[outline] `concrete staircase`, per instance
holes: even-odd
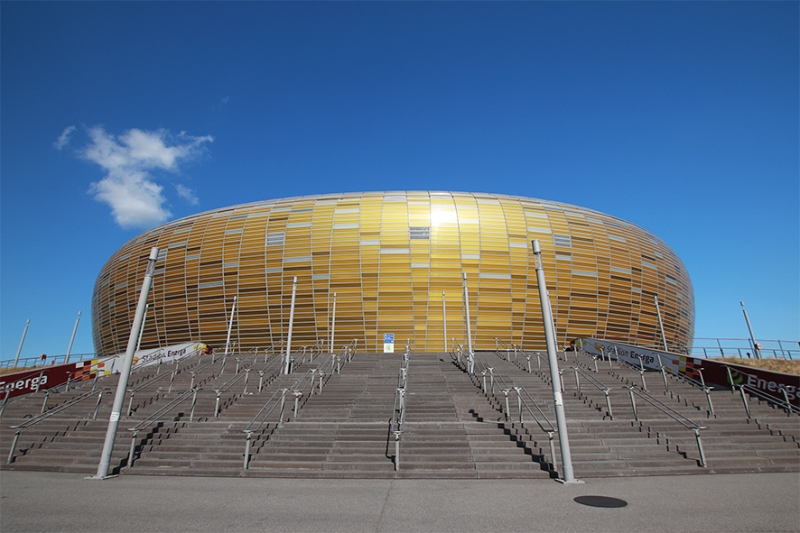
[[[484,351],[477,356],[497,377],[483,393],[483,376],[466,374],[448,354],[411,353],[410,357],[405,430],[401,438],[399,459],[395,457],[394,438],[389,431],[401,354],[359,354],[343,364],[340,372],[327,372],[321,394],[317,385],[311,395],[308,387],[298,399],[298,414],[294,416],[294,387],[305,371],[324,363],[326,355],[313,361],[300,361],[292,375],[281,374],[278,356],[241,355],[237,364],[233,357],[211,363],[210,356],[188,358],[178,364],[134,372],[128,386],[136,391],[127,417],[127,397],[111,463],[112,471],[124,474],[342,478],[556,478],[561,461],[557,432],[551,445],[549,435],[525,411],[520,424],[515,391],[510,389],[508,414],[502,388],[523,387],[555,425],[552,390],[545,360],[540,373],[534,357],[530,373],[524,357]],[[712,391],[713,415],[703,391],[669,375],[667,391],[659,373],[644,374],[650,395],[704,427],[700,432],[708,468],[700,468],[695,434],[637,397],[638,422],[634,417],[627,386],[642,383],[639,371],[614,362],[612,370],[582,354],[562,354],[565,408],[574,473],[577,478],[702,473],[800,471],[800,419],[750,398],[751,420],[746,417],[740,396],[725,390]],[[94,474],[99,460],[118,376],[101,377],[94,385],[109,389],[93,421],[96,396],[23,430],[12,462],[1,469],[70,471]],[[7,404],[0,429],[0,445],[6,454],[15,433],[10,427],[40,414],[43,394],[15,398]],[[190,401],[146,424],[137,434],[133,466],[126,464],[132,436],[127,429],[143,421],[193,385],[200,388],[192,421]],[[248,468],[244,464],[246,429],[270,397],[277,398],[287,389],[283,424],[279,424],[276,408],[252,434]],[[614,418],[609,417],[604,394],[583,379],[579,393],[572,368],[577,366],[608,387]],[[49,410],[91,389],[93,382],[84,382],[72,390],[49,395]]]

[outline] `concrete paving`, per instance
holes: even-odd
[[[551,480],[329,480],[122,476],[102,481],[87,480],[76,474],[0,471],[0,532],[45,532],[318,532],[489,532],[500,531],[555,532],[800,532],[800,475],[792,473],[603,478],[589,479],[585,484],[563,485]],[[595,508],[575,503],[574,498],[587,495],[605,496],[625,500],[629,505],[621,508]]]

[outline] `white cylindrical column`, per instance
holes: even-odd
[[[292,335],[294,313],[296,293],[297,281],[296,275],[293,279],[293,283],[291,301],[288,334],[284,364],[284,374],[290,374],[290,359]]]

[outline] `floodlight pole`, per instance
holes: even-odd
[[[751,339],[753,345],[754,355],[756,359],[761,359],[761,354],[756,342],[756,341],[749,319],[745,306],[743,301],[740,301],[740,303],[746,322],[749,332]]]
[[[330,352],[334,354],[334,344],[335,330],[336,308],[336,303],[337,293],[333,293],[333,298],[332,317],[330,335],[331,333],[330,344]]]
[[[660,311],[660,308],[658,300],[657,295],[654,295],[654,301],[657,313],[658,320],[664,349],[667,353],[669,351],[665,334],[662,318]]]
[[[295,303],[297,283],[297,279],[296,275],[293,279],[292,295],[291,300],[289,323],[288,336],[284,365],[284,374],[290,374],[290,360],[291,346],[293,323]]]
[[[77,317],[68,347],[65,357],[64,364],[69,363],[70,357],[71,352],[76,334],[82,313],[83,312],[79,311]]]
[[[29,325],[31,319],[28,319],[24,328],[18,349],[16,355],[13,366],[16,368],[18,363],[23,346]]]
[[[470,318],[469,299],[469,294],[467,280],[467,273],[463,273],[463,284],[464,298],[466,313],[466,320],[468,343],[468,348],[469,354],[474,354],[473,350],[471,332]]]
[[[550,370],[559,441],[563,471],[563,477],[559,481],[569,484],[582,482],[574,478],[561,387],[561,381],[558,366],[553,327],[552,312],[547,291],[541,256],[540,242],[533,239],[532,244],[535,261],[536,272],[544,325],[545,336]]]
[[[232,326],[234,318],[235,312],[238,296],[234,296],[231,314],[227,331],[226,344],[224,356],[227,356],[229,352],[231,332],[232,332]]]
[[[153,274],[160,250],[154,246],[151,250],[138,303],[127,346],[122,370],[118,382],[101,457],[96,475],[86,478],[100,480],[108,478],[109,466],[122,408],[132,365],[135,348],[138,340],[138,334],[144,315],[147,300],[152,283]]]

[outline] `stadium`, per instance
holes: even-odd
[[[275,346],[287,340],[293,282],[297,280],[292,336],[292,346],[325,345],[336,339],[336,349],[355,340],[368,351],[382,351],[384,335],[390,333],[414,352],[442,352],[467,341],[467,316],[475,350],[496,349],[496,338],[524,349],[544,349],[545,340],[531,240],[540,240],[557,341],[562,348],[575,339],[588,336],[662,348],[665,339],[670,351],[684,351],[693,338],[694,300],[690,278],[680,259],[665,243],[647,231],[616,217],[565,203],[497,194],[423,191],[392,191],[317,195],[263,201],[218,209],[180,219],[144,232],[121,247],[102,268],[96,282],[92,301],[93,340],[99,357],[125,351],[150,248],[161,249],[141,338],[142,349],[200,341],[217,348],[229,342],[241,350]],[[465,309],[464,273],[470,309]]]

